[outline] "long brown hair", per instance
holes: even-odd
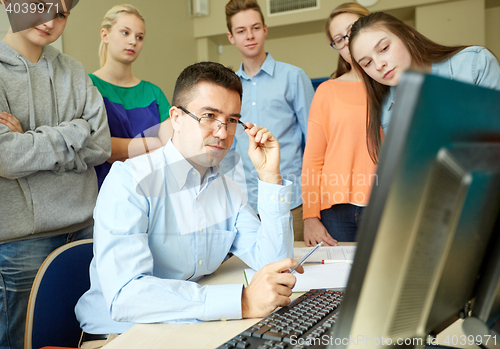
[[[369,10],[362,6],[354,2],[350,2],[348,3],[344,3],[336,7],[331,13],[325,24],[325,28],[326,34],[330,42],[334,40],[330,32],[330,25],[333,19],[338,15],[344,13],[348,13],[361,16],[360,17],[370,14]],[[352,67],[347,61],[346,62],[340,54],[336,71],[331,74],[331,78],[336,78],[350,71]]]
[[[388,30],[400,38],[408,50],[412,60],[412,67],[421,67],[448,59],[468,46],[446,46],[438,44],[432,41],[424,36],[416,30],[398,19],[388,14],[381,12],[376,12],[367,16],[359,18],[352,27],[349,39],[351,54],[352,57],[352,47],[358,35],[368,28],[378,28]],[[352,61],[354,67],[363,78],[367,92],[368,105],[367,126],[367,145],[370,156],[374,162],[378,162],[378,156],[381,143],[381,108],[383,99],[389,90],[389,86],[381,84],[370,78],[353,57]]]

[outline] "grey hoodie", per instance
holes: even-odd
[[[39,62],[33,64],[9,46],[0,41],[0,111],[9,112],[20,121],[24,134],[11,132],[5,125],[0,124],[0,244],[11,241],[73,232],[93,224],[92,214],[97,196],[97,181],[94,166],[102,163],[110,157],[111,142],[104,104],[101,95],[93,85],[81,63],[49,46],[45,46]]]

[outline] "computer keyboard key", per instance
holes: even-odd
[[[268,332],[264,334],[263,334],[262,338],[265,339],[280,341],[281,341],[282,338],[286,336],[286,334],[279,332],[280,333]]]
[[[293,348],[300,349],[304,348],[313,349],[309,347],[314,343],[317,343],[318,339],[325,333],[329,333],[338,315],[338,311],[332,315],[332,312],[336,310],[338,303],[342,300],[341,293],[330,291],[311,290],[294,301],[285,307],[281,308],[247,329],[238,336],[227,342],[218,348],[244,348],[253,349],[257,348],[264,349],[291,349]],[[298,345],[292,345],[292,337],[294,341],[293,343]],[[301,342],[295,342],[300,338]]]
[[[291,343],[292,339],[296,342],[297,340],[303,333],[295,332],[293,332],[288,335],[282,338],[282,342],[289,343]]]
[[[258,338],[262,337],[262,335],[272,329],[274,327],[268,326],[270,325],[266,325],[264,326],[263,326],[254,332],[252,333],[252,337],[258,337]]]

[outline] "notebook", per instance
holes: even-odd
[[[294,273],[297,279],[296,285],[293,289],[293,292],[306,292],[312,289],[335,289],[346,288],[348,279],[351,269],[351,263],[335,263],[333,264],[322,264],[304,265],[304,274]],[[256,272],[252,269],[246,269],[244,270],[247,286],[251,281]]]
[[[308,259],[306,263],[320,263],[323,261],[335,262],[340,261],[353,261],[356,251],[356,246],[324,246],[326,247],[321,247]],[[294,258],[299,260],[310,251],[313,247],[294,247]]]

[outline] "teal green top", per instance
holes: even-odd
[[[112,103],[122,105],[125,110],[130,110],[140,108],[148,108],[154,101],[157,106],[160,120],[161,123],[168,118],[171,106],[163,92],[159,87],[147,81],[142,80],[138,85],[131,87],[123,87],[112,84],[103,80],[92,74],[89,75],[93,83],[98,89],[103,97]]]
[[[147,81],[142,81],[135,86],[129,87],[123,87],[112,84],[103,80],[92,74],[89,75],[92,81],[102,95],[106,109],[111,137],[124,138],[133,138],[139,135],[142,137],[157,136],[158,132],[159,124],[168,118],[171,106],[161,89],[157,86]],[[100,187],[112,164],[106,163],[95,167],[98,178],[98,183]]]

